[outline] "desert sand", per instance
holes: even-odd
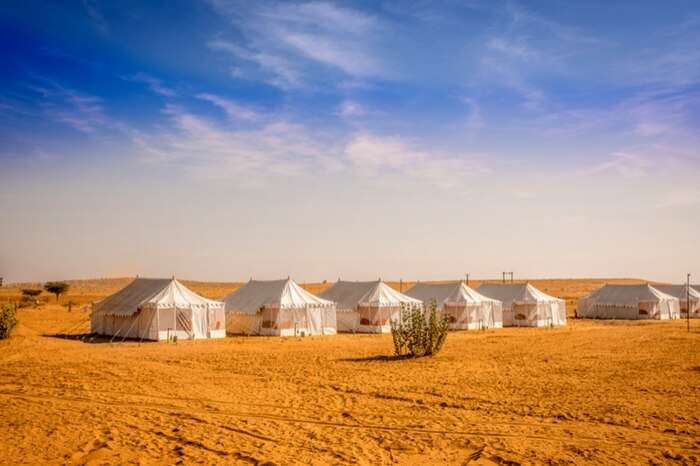
[[[169,343],[147,343],[81,339],[89,330],[88,311],[51,304],[35,309],[19,310],[20,323],[11,339],[0,342],[0,464],[96,464],[119,463],[152,464],[194,463],[287,464],[387,463],[518,464],[626,463],[631,464],[691,464],[700,462],[700,322],[695,321],[689,334],[685,322],[617,322],[570,320],[567,327],[554,329],[506,329],[450,333],[444,350],[433,358],[394,360],[390,335],[345,335],[301,338],[231,337],[222,340]],[[544,290],[573,301],[597,284],[572,280],[536,284]],[[60,301],[88,302],[108,293],[105,286],[92,284],[84,294],[78,286]],[[220,296],[237,285],[186,283],[208,296]]]

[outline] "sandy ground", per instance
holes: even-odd
[[[214,463],[277,464],[391,463],[516,464],[626,463],[631,464],[700,463],[700,322],[687,334],[684,321],[639,323],[572,321],[563,329],[515,329],[451,333],[442,354],[419,360],[392,360],[390,336],[360,335],[308,338],[255,337],[178,343],[88,342],[72,337],[88,331],[87,314],[48,305],[39,310],[20,310],[20,325],[12,338],[0,344],[0,464]]]

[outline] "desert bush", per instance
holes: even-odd
[[[5,339],[9,337],[11,332],[17,324],[15,309],[9,304],[2,304],[0,307],[0,339]]]
[[[38,305],[38,297],[42,291],[41,289],[33,289],[22,289],[22,295],[18,304],[21,308],[34,306]]]
[[[400,321],[391,321],[391,329],[395,354],[399,356],[419,357],[436,355],[443,346],[447,337],[449,320],[438,312],[436,302],[431,302],[427,310],[417,306],[402,306]]]
[[[33,289],[29,288],[31,289],[22,289],[22,295],[27,297],[34,298],[35,298],[41,294],[42,290],[40,289]]]
[[[21,308],[31,307],[36,305],[37,301],[36,299],[28,296],[22,296],[17,304],[18,307]]]

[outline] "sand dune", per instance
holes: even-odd
[[[2,463],[98,464],[136,462],[144,464],[186,462],[255,464],[404,463],[514,464],[557,463],[697,463],[700,459],[700,334],[697,328],[687,334],[684,322],[635,323],[572,321],[562,329],[505,329],[494,331],[451,333],[443,352],[431,359],[392,360],[390,335],[346,335],[312,338],[228,338],[224,340],[171,343],[81,341],[77,336],[88,331],[87,313],[50,305],[38,310],[20,310],[20,326],[11,340],[0,342],[0,457]]]

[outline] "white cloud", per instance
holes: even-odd
[[[547,111],[551,103],[549,96],[540,88],[533,83],[533,78],[544,74],[564,76],[571,73],[578,64],[573,60],[587,54],[593,54],[608,42],[583,30],[545,18],[510,2],[504,10],[505,21],[483,40],[477,62],[481,84],[489,87],[500,86],[510,89],[522,98],[524,109],[532,111]]]
[[[197,95],[197,98],[207,101],[220,108],[225,112],[230,119],[235,120],[255,121],[261,119],[261,114],[253,109],[249,107],[241,105],[233,101],[211,94],[203,93]]]
[[[490,49],[501,53],[512,58],[525,61],[530,61],[539,58],[540,52],[529,45],[527,43],[524,39],[509,39],[505,37],[493,37],[487,41],[486,46]]]
[[[368,113],[367,109],[361,104],[355,101],[345,99],[340,105],[338,109],[338,115],[348,118],[364,116]]]
[[[302,125],[269,115],[251,122],[252,127],[241,129],[218,123],[173,104],[167,104],[163,110],[170,123],[170,129],[150,134],[135,131],[129,134],[145,162],[176,166],[197,177],[226,180],[240,188],[263,188],[285,180],[306,179],[334,174],[348,177],[371,178],[386,181],[402,181],[408,178],[446,189],[463,187],[466,179],[489,172],[478,158],[422,150],[399,137],[388,137],[365,133],[356,134],[345,142],[337,143],[335,135],[319,135]]]
[[[664,34],[660,34],[655,31],[650,31],[650,40],[622,58],[617,65],[617,71],[626,82],[636,84],[661,86],[675,88],[700,84],[700,50],[697,45],[700,41],[700,22],[695,15],[676,25]]]
[[[174,165],[198,177],[227,180],[234,186],[245,188],[259,188],[267,186],[276,181],[294,178],[308,178],[340,170],[340,163],[332,144],[312,137],[304,126],[277,119],[272,119],[252,129],[232,129],[215,123],[175,105],[166,105],[164,111],[172,125],[172,129],[151,135],[134,134],[132,140],[140,150],[145,162]]]
[[[150,89],[155,93],[162,96],[167,97],[173,97],[177,95],[174,90],[164,85],[161,80],[147,74],[143,73],[136,73],[136,74],[123,78],[130,81],[139,82],[147,84]]]
[[[349,75],[363,77],[378,74],[379,67],[373,58],[363,50],[350,47],[343,41],[335,37],[318,34],[298,33],[281,34],[280,38],[300,54],[306,57],[324,64],[334,66],[344,71]]]
[[[697,111],[700,107],[700,93],[689,91],[679,91],[675,89],[661,89],[652,91],[643,91],[613,104],[607,104],[603,107],[592,106],[576,108],[569,106],[552,104],[548,112],[530,121],[527,126],[552,136],[569,136],[589,133],[599,134],[613,130],[618,134],[625,134],[643,140],[657,140],[665,138],[691,137],[697,133],[695,120]]]
[[[386,77],[386,70],[376,53],[376,42],[381,26],[379,19],[360,11],[325,2],[311,2],[296,4],[275,3],[264,5],[256,4],[247,8],[234,8],[233,4],[224,0],[211,1],[216,11],[225,16],[244,34],[244,45],[239,45],[222,38],[208,42],[211,49],[230,52],[240,60],[235,65],[238,74],[251,75],[256,73],[243,71],[241,60],[254,63],[267,76],[262,79],[281,88],[304,87],[318,77],[312,66],[324,66],[332,70],[339,71],[353,78]]]
[[[626,152],[613,152],[607,160],[595,165],[586,172],[590,174],[610,173],[619,175],[625,178],[639,177],[648,175],[648,173],[653,164],[646,158],[640,155]]]
[[[256,64],[266,75],[263,79],[267,83],[282,89],[287,89],[304,87],[302,73],[299,67],[282,54],[248,50],[231,42],[219,39],[211,41],[207,44],[209,48],[213,50],[226,52],[239,59]],[[238,78],[256,79],[256,72],[252,72],[241,65],[232,67],[231,72],[232,76]]]
[[[76,130],[85,133],[94,133],[98,128],[112,125],[111,121],[105,114],[103,110],[102,99],[98,97],[89,95],[51,83],[50,87],[27,86],[33,91],[41,94],[44,98],[41,107],[47,117],[57,122],[70,126]]]
[[[464,184],[467,178],[488,172],[485,166],[473,159],[468,158],[421,151],[399,137],[385,137],[368,134],[359,134],[352,139],[345,148],[345,156],[360,176],[368,176],[380,178],[397,178],[408,177],[430,183],[443,188],[454,188]]]

